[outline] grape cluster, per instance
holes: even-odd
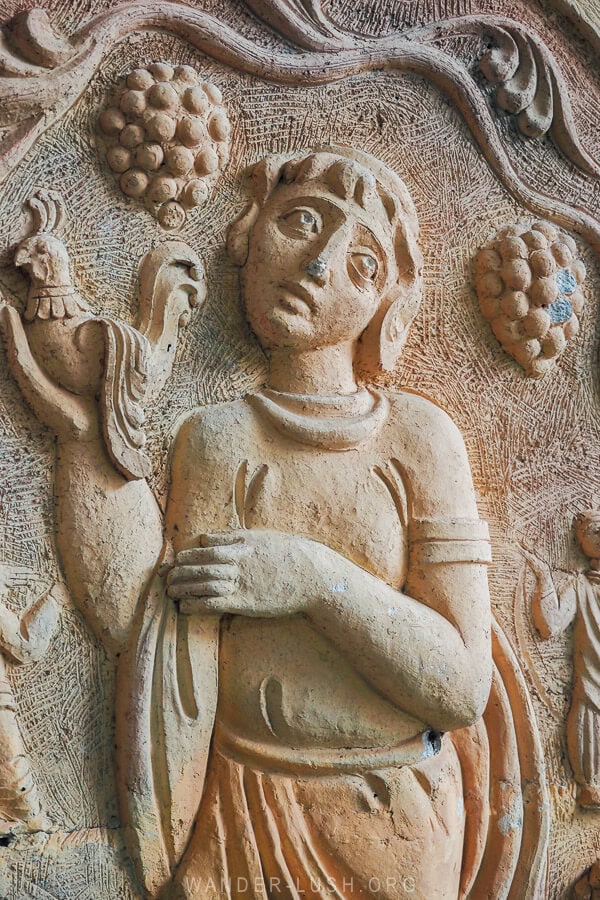
[[[155,63],[130,72],[99,117],[99,126],[106,142],[106,159],[126,196],[143,201],[164,228],[171,229],[181,227],[186,217],[186,210],[203,204],[208,199],[212,183],[228,160],[230,123],[222,102],[222,94],[216,86],[201,79],[194,68],[184,65],[174,67],[165,63]]]
[[[582,288],[586,275],[585,265],[578,257],[576,244],[572,237],[545,221],[511,226],[501,229],[477,255],[475,284],[481,309],[503,347],[531,376],[540,377],[545,374],[579,330],[579,319],[584,303]]]

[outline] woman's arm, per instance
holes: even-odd
[[[478,518],[470,472],[462,437],[444,413],[419,398],[420,406],[402,456],[410,513],[408,578],[400,592],[329,547],[302,537],[265,530],[243,530],[202,535],[200,547],[188,545],[177,555],[176,564],[168,576],[168,594],[179,602],[181,612],[210,612],[262,617],[304,614],[381,694],[410,714],[440,730],[463,727],[477,720],[484,710],[491,683],[491,616],[485,564],[490,560],[487,527]]]
[[[310,620],[384,697],[410,714],[442,732],[473,724],[484,712],[491,684],[491,661],[489,607],[486,567],[478,563],[442,562],[413,570],[405,592],[397,591],[326,548],[317,552],[322,573],[316,599],[307,612]],[[471,619],[468,628],[461,628],[435,610],[442,595],[449,606],[454,596],[460,605],[471,607]]]
[[[577,610],[577,601],[576,580],[571,579],[559,594],[556,590],[549,565],[523,549],[521,550],[536,578],[536,585],[531,602],[532,618],[535,626],[541,637],[545,640],[552,638],[561,633],[570,625],[574,618]]]
[[[485,566],[477,563],[450,562],[416,563],[410,582],[420,599],[394,589],[327,546],[305,538],[270,531],[256,530],[203,535],[203,546],[182,551],[168,577],[168,593],[179,602],[181,612],[195,614],[199,612],[226,613],[265,618],[303,613],[385,698],[432,727],[444,731],[469,725],[481,716],[489,693],[491,670],[489,607]],[[432,607],[443,595],[448,605],[453,594],[458,605],[471,607],[470,627],[464,632]]]

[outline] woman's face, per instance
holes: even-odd
[[[391,231],[382,205],[380,215],[367,214],[356,202],[337,198],[324,186],[314,183],[279,187],[263,207],[251,232],[248,258],[242,273],[242,286],[247,318],[264,349],[288,348],[302,351],[357,340],[377,311],[390,278],[389,265],[394,258]]]
[[[600,519],[595,518],[593,519],[588,519],[578,528],[578,535],[581,548],[588,558],[593,559],[600,559]]]

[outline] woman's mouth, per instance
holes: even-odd
[[[305,287],[300,284],[291,282],[285,282],[279,285],[283,292],[279,299],[279,304],[285,311],[308,318],[314,311],[316,307],[314,299],[309,291]]]

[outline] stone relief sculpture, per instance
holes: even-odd
[[[373,159],[332,149],[289,161],[272,156],[254,171],[256,199],[230,232],[230,250],[241,269],[246,316],[270,360],[267,388],[245,401],[200,412],[181,427],[174,454],[166,533],[177,556],[165,580],[172,607],[156,585],[159,619],[178,611],[188,635],[190,680],[202,686],[193,727],[172,710],[163,689],[151,709],[160,711],[165,738],[164,775],[153,756],[154,797],[134,794],[143,758],[136,749],[149,742],[145,732],[121,735],[125,807],[136,826],[145,885],[153,896],[179,859],[172,896],[228,896],[222,881],[264,877],[266,884],[254,896],[269,896],[277,879],[285,892],[308,889],[311,878],[345,896],[342,880],[364,892],[373,868],[390,881],[401,857],[405,875],[431,897],[440,891],[433,861],[447,860],[445,895],[458,895],[463,848],[460,771],[451,742],[441,733],[474,724],[485,708],[491,680],[489,605],[484,567],[489,558],[487,530],[478,520],[460,437],[441,413],[416,396],[392,397],[356,385],[357,341],[368,366],[392,366],[420,303],[421,261],[414,208],[402,183]],[[179,791],[186,791],[185,804],[198,804],[203,780],[203,800],[190,841],[172,828],[181,819]],[[240,466],[261,471],[243,500],[245,529],[234,529]],[[164,648],[165,670],[131,671],[135,701],[170,672]],[[155,827],[142,827],[149,810],[139,802],[159,805],[158,820],[172,823],[163,835],[166,858]],[[435,458],[434,443],[442,436],[448,459]],[[178,733],[191,727],[197,732],[193,748]],[[187,751],[177,767],[170,756],[179,746]],[[410,820],[408,832],[393,826],[400,819]],[[422,471],[421,455],[432,455],[432,464]],[[142,629],[143,648],[156,636]],[[375,811],[379,839],[371,840]],[[395,478],[378,474],[391,465]],[[414,433],[426,435],[423,447]]]
[[[7,673],[7,665],[21,665],[37,661],[43,657],[47,651],[56,626],[59,612],[57,599],[61,592],[60,586],[56,585],[45,594],[20,618],[0,600],[0,833],[4,835],[21,831],[34,831],[49,827],[49,822],[43,811],[36,783],[30,765],[17,720],[15,698]],[[15,571],[5,566],[0,568],[0,583],[3,593],[8,591],[16,576]]]
[[[595,447],[595,395],[588,389],[598,271],[589,251],[600,248],[594,133],[581,98],[571,106],[575,50],[562,58],[564,20],[525,3],[520,21],[507,3],[493,16],[475,0],[394,5],[399,32],[363,28],[388,7],[309,0],[248,0],[244,3],[125,2],[95,12],[57,11],[24,10],[5,25],[0,43],[0,174],[9,215],[30,195],[28,236],[0,219],[2,299],[0,317],[7,363],[30,411],[54,435],[53,516],[44,564],[61,567],[74,611],[68,638],[89,651],[103,719],[97,730],[115,750],[119,818],[108,802],[70,824],[38,860],[27,843],[0,850],[0,894],[18,900],[38,887],[75,897],[76,887],[46,884],[39,860],[60,871],[72,835],[115,880],[89,887],[90,864],[77,860],[85,897],[208,898],[322,896],[556,898],[596,860],[595,692],[593,516],[582,526],[591,568],[564,592],[554,590],[548,569],[530,557],[539,580],[533,614],[543,637],[577,619],[576,687],[569,723],[569,746],[584,811],[568,809],[545,720],[538,734],[530,658],[514,657],[507,557],[547,500],[548,464],[537,455],[536,440],[563,461],[552,427],[572,435],[564,491],[578,491],[584,447]],[[68,165],[36,168],[72,132],[99,211],[87,258],[65,218],[82,200]],[[0,648],[10,660],[46,651],[54,606],[43,601],[21,619],[0,608]],[[51,831],[26,762],[5,772],[6,832]],[[549,392],[509,371],[504,383],[480,349],[491,341],[476,310],[470,319],[467,264],[500,221],[521,223],[496,232],[476,258],[476,288],[481,309],[504,349]],[[238,269],[244,317],[267,362],[264,380],[236,357],[233,266]],[[441,136],[413,149],[421,123],[434,135],[447,112],[428,103],[440,93],[463,118],[456,158],[441,153]],[[5,758],[26,758],[7,680],[4,695]],[[109,259],[120,293],[117,301],[80,275]],[[207,295],[205,260],[211,301],[181,342],[178,333]],[[468,168],[495,187],[493,216]],[[567,835],[582,836],[576,864],[561,858]],[[239,217],[242,169],[250,162],[249,205]],[[163,493],[161,442],[171,452],[169,489]],[[0,530],[6,498],[21,482],[0,479]],[[19,440],[33,442],[34,419],[24,412]],[[597,887],[595,866],[576,887],[585,896]],[[95,738],[80,748],[66,737],[68,751],[83,760]],[[556,824],[548,882],[546,868],[551,817]],[[137,303],[127,279],[139,261],[138,294]],[[414,334],[427,274],[428,303]],[[427,239],[421,241],[412,193],[421,214]],[[103,252],[117,230],[123,248]],[[448,182],[432,177],[445,158]],[[112,773],[103,777],[103,792],[113,795]],[[165,240],[165,231],[180,231],[186,240]],[[123,861],[123,840],[138,877]],[[550,370],[564,351],[559,380]],[[10,387],[6,409],[21,402]],[[549,543],[559,527],[545,524]],[[174,442],[169,431],[183,412]]]
[[[584,301],[582,287],[586,273],[585,267],[578,255],[574,239],[546,222],[537,222],[531,226],[520,224],[503,229],[477,254],[475,283],[481,309],[503,347],[532,377],[541,377],[551,368],[570,340],[578,334]]]
[[[69,586],[91,628],[111,651],[121,642],[140,591],[140,584],[129,585],[123,562],[130,553],[138,564],[145,557],[148,574],[152,569],[161,544],[140,548],[129,526],[133,509],[159,524],[156,506],[139,487],[138,480],[150,473],[149,459],[144,455],[143,407],[157,395],[169,374],[176,349],[178,326],[186,324],[191,308],[204,300],[203,263],[193,250],[181,242],[166,242],[148,253],[140,266],[140,306],[136,328],[113,318],[95,315],[72,283],[66,246],[53,232],[61,223],[60,200],[54,192],[41,191],[29,202],[34,214],[34,234],[18,244],[14,264],[27,272],[31,285],[23,322],[15,306],[3,302],[0,313],[11,370],[32,410],[57,436],[55,491],[57,506],[57,545]],[[95,518],[94,493],[106,512],[88,544],[85,539]],[[110,547],[107,561],[98,554],[99,539]]]
[[[129,197],[143,201],[165,229],[181,228],[186,218],[186,210],[206,203],[216,176],[228,160],[230,123],[222,103],[222,95],[216,85],[203,81],[191,66],[173,67],[166,63],[155,63],[143,69],[139,68],[129,74],[99,118],[99,126],[108,144],[106,158],[124,193]]]
[[[549,639],[561,633],[575,621],[573,656],[573,685],[571,703],[567,724],[569,758],[579,789],[578,801],[582,807],[600,808],[600,766],[598,750],[600,738],[598,665],[600,660],[599,588],[600,582],[600,513],[596,508],[580,513],[575,524],[578,544],[591,563],[587,572],[567,581],[560,592],[555,589],[550,568],[527,551],[523,551],[538,581],[531,603],[533,620],[542,638]]]
[[[521,744],[532,741],[530,761],[508,746],[492,748],[481,720],[492,682],[491,628],[485,568],[490,556],[487,528],[479,521],[460,433],[436,407],[414,394],[388,395],[357,383],[357,375],[393,367],[421,301],[422,262],[415,209],[402,181],[373,157],[338,146],[289,160],[272,155],[254,169],[254,201],[229,232],[229,252],[239,267],[247,318],[270,360],[268,387],[246,400],[197,412],[181,428],[174,452],[165,546],[159,558],[160,513],[138,465],[139,447],[124,426],[122,378],[142,407],[147,370],[139,360],[159,352],[172,280],[161,286],[156,270],[174,257],[172,244],[161,245],[142,265],[142,298],[150,282],[162,303],[161,312],[142,310],[139,331],[76,307],[73,326],[96,334],[44,333],[42,326],[66,321],[55,305],[72,291],[64,245],[40,230],[18,247],[15,263],[28,266],[33,283],[27,308],[46,315],[32,341],[12,306],[2,309],[11,365],[28,401],[36,411],[49,396],[59,445],[56,479],[61,559],[77,603],[107,649],[131,645],[121,659],[117,704],[117,742],[122,815],[147,896],[227,896],[250,877],[261,897],[280,881],[289,892],[316,879],[345,897],[385,878],[384,896],[400,896],[403,886],[396,877],[398,853],[406,878],[424,896],[462,896],[482,884],[537,883],[543,873],[543,817],[523,839],[522,765],[543,795],[534,734],[522,731]],[[496,668],[492,691],[503,696],[500,718],[517,740],[511,703],[523,711],[523,699],[502,684],[519,671],[496,634]],[[159,567],[132,624],[153,551]],[[504,774],[501,796],[493,798],[492,776],[499,765]],[[39,263],[48,253],[58,261],[52,280]],[[134,352],[118,361],[107,335]],[[172,356],[157,363],[155,381],[167,373]],[[95,359],[94,379],[76,379]],[[434,863],[446,859],[443,883]],[[372,843],[373,814],[377,820],[378,842]],[[83,553],[72,553],[75,530]],[[115,562],[115,578],[100,580]],[[129,546],[122,538],[135,522]]]
[[[240,269],[246,315],[270,361],[267,387],[244,400],[200,410],[182,424],[174,451],[163,560],[143,606],[137,640],[121,667],[117,733],[123,813],[147,896],[191,897],[268,896],[320,887],[317,894],[350,897],[377,887],[378,896],[401,897],[404,880],[423,897],[465,896],[480,877],[503,892],[512,881],[538,880],[543,862],[532,831],[533,870],[518,870],[523,815],[519,785],[509,786],[516,759],[500,754],[508,796],[490,802],[487,779],[499,763],[478,722],[486,706],[492,675],[491,627],[485,570],[490,550],[486,525],[478,519],[465,451],[458,431],[439,409],[415,394],[386,395],[357,381],[358,373],[393,367],[420,305],[422,266],[415,209],[400,178],[368,154],[335,146],[292,159],[270,156],[253,170],[253,201],[229,232],[229,252]],[[511,723],[510,702],[499,713]],[[466,822],[462,795],[470,797]]]

